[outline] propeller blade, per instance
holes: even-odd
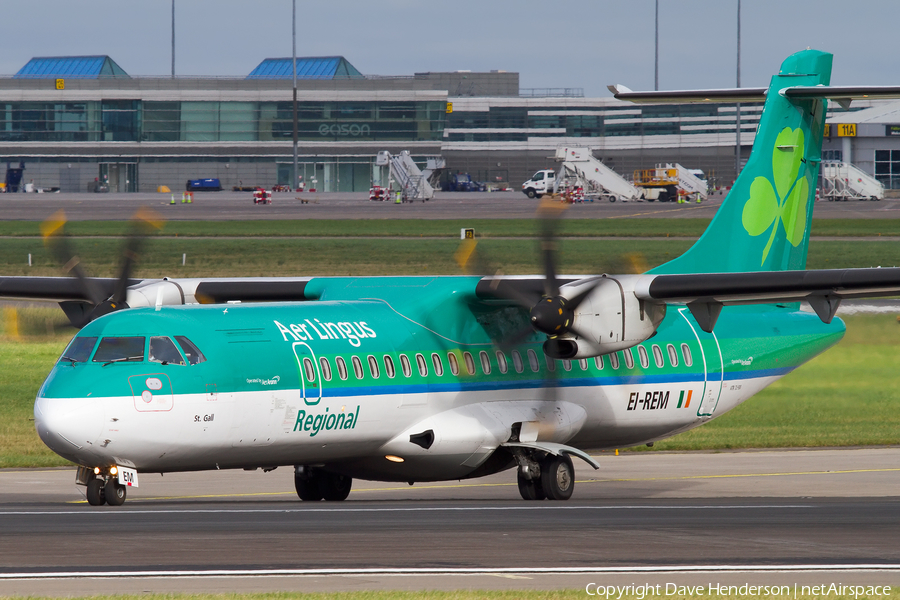
[[[556,227],[561,216],[567,205],[546,198],[542,202],[537,212],[537,216],[541,226],[541,250],[545,279],[544,294],[548,297],[554,297],[559,295],[559,286],[556,274]]]
[[[130,278],[135,264],[139,257],[140,251],[147,236],[155,230],[161,230],[163,221],[162,217],[150,209],[142,208],[132,217],[131,230],[124,245],[122,263],[114,291],[110,299],[114,310],[125,301]]]
[[[102,294],[88,278],[81,264],[80,259],[73,249],[65,230],[67,219],[64,211],[60,210],[52,215],[40,225],[43,240],[52,255],[62,267],[65,273],[74,277],[79,281],[85,299],[96,305],[103,301]]]

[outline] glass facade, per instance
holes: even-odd
[[[595,137],[718,134],[734,129],[734,105],[696,104],[692,105],[679,105],[603,107],[543,106],[492,106],[486,111],[455,110],[447,118],[447,141],[492,142],[526,141],[530,139],[545,137]],[[762,103],[742,104],[742,131],[754,132],[762,107]]]
[[[875,178],[882,183],[886,189],[900,189],[900,150],[875,150]]]
[[[78,142],[117,141],[191,142],[241,141],[283,141],[292,139],[293,125],[292,102],[102,100],[72,103],[22,102],[0,103],[0,141]],[[298,136],[303,141],[441,141],[445,119],[445,101],[392,101],[334,102],[298,102]]]

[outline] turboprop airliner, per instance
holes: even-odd
[[[900,97],[900,88],[831,87],[832,55],[807,49],[787,58],[767,89],[641,92],[614,87],[615,96],[637,102],[720,102],[765,99],[751,158],[704,234],[684,255],[640,275],[557,276],[551,234],[543,240],[544,273],[540,276],[342,277],[136,280],[126,267],[118,280],[85,278],[56,224],[46,227],[47,240],[76,276],[65,278],[0,278],[0,297],[57,299],[73,322],[82,325],[38,392],[34,408],[37,433],[54,452],[78,465],[76,477],[91,505],[120,505],[143,473],[293,467],[296,491],[301,501],[346,500],[354,478],[411,483],[472,478],[511,469],[523,500],[567,500],[575,488],[572,458],[600,467],[589,451],[648,444],[688,430],[720,416],[842,339],[844,324],[833,316],[842,298],[900,294],[900,268],[805,271],[827,100],[845,103],[861,97]],[[800,301],[807,301],[815,312],[800,311]]]

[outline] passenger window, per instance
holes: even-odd
[[[507,360],[505,354],[501,351],[497,351],[496,353],[498,364],[501,374],[506,374],[508,370],[508,365]]]
[[[691,352],[689,347],[686,343],[682,343],[681,346],[682,354],[684,362],[687,367],[692,367],[692,357]]]
[[[434,371],[437,376],[443,376],[443,365],[440,356],[436,353],[432,353],[432,362],[434,367]]]
[[[342,357],[336,357],[336,363],[337,367],[339,376],[341,380],[347,380],[348,376],[348,372],[346,364]]]
[[[664,365],[664,357],[661,348],[657,345],[653,343],[652,350],[656,366],[661,369]]]
[[[596,366],[598,370],[602,370],[604,367],[604,361],[602,356],[598,356],[594,358],[595,366]]]
[[[364,375],[363,368],[361,362],[361,360],[355,355],[351,357],[352,366],[353,366],[354,373],[357,379],[363,379]]]
[[[633,354],[630,348],[629,348],[622,351],[626,368],[631,370],[634,366],[634,361]]]
[[[410,362],[408,358],[404,353],[400,355],[401,368],[403,373],[405,377],[410,377],[412,372],[411,370],[411,366]]]
[[[571,360],[567,359],[563,359],[565,360],[562,360],[563,368],[567,371],[571,371],[572,365]]]
[[[609,355],[611,367],[614,371],[619,369],[619,362],[618,353],[613,353]]]
[[[307,357],[303,357],[303,367],[307,382],[315,382],[315,373],[314,366],[311,359]]]
[[[106,337],[101,340],[92,362],[100,362],[106,364],[114,362],[141,362],[144,358],[144,353],[145,337]]]
[[[491,373],[491,368],[490,359],[488,353],[482,350],[479,355],[481,361],[482,371],[487,375]]]
[[[73,363],[78,362],[85,362],[89,359],[98,339],[97,337],[74,337],[60,358],[60,362],[65,361]]]
[[[552,358],[545,354],[545,362],[548,372],[555,372],[556,368],[556,360]]]
[[[419,372],[422,377],[426,377],[428,373],[427,364],[425,359],[422,354],[416,354],[416,360]]]
[[[642,346],[638,346],[638,351],[640,363],[642,368],[647,369],[649,366],[649,357],[646,348]]]
[[[389,378],[395,378],[395,369],[394,364],[392,358],[388,355],[384,355],[383,359],[386,373]]]
[[[529,362],[530,367],[533,372],[538,372],[540,367],[538,359],[536,354],[533,349],[528,349],[527,354]]]
[[[580,359],[579,362],[579,366],[581,367],[582,371],[587,371],[588,369],[588,363],[586,359]]]
[[[467,373],[470,375],[475,375],[475,367],[474,360],[470,352],[464,352],[463,355]]]
[[[450,366],[451,372],[454,376],[459,376],[459,363],[455,353],[449,351],[448,356],[448,361]]]
[[[370,372],[372,377],[376,379],[380,377],[378,362],[374,356],[370,355],[366,358],[368,363]]]
[[[323,357],[319,359],[322,375],[324,380],[327,381],[331,381],[332,375],[330,364],[327,358]]]
[[[190,365],[194,365],[202,363],[207,360],[198,347],[185,336],[174,336],[181,348]]]
[[[513,364],[515,369],[517,373],[522,373],[524,370],[524,366],[522,358],[518,350],[513,350],[512,352]]]
[[[670,362],[672,367],[677,367],[679,363],[678,356],[677,352],[673,344],[667,344],[667,350]]]
[[[160,363],[163,365],[169,364],[185,366],[185,362],[175,345],[170,338],[161,336],[154,336],[150,338],[149,355],[149,361]]]

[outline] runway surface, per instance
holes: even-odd
[[[70,220],[128,220],[142,205],[156,208],[167,220],[274,220],[297,219],[386,219],[533,218],[540,201],[518,192],[470,193],[438,192],[432,201],[400,204],[369,201],[366,193],[274,193],[272,205],[253,205],[250,192],[217,192],[195,193],[193,204],[181,204],[181,193],[177,192],[175,206],[170,204],[172,195],[144,193],[128,194],[0,194],[0,212],[5,220],[24,220],[41,221],[62,207]],[[573,205],[565,218],[712,218],[725,196],[716,193],[703,203],[616,202],[600,201]],[[815,218],[900,218],[900,199],[887,199],[880,202],[817,202],[815,209]]]
[[[409,486],[356,481],[349,499],[342,503],[300,503],[292,490],[292,470],[155,475],[144,474],[123,507],[89,507],[71,469],[0,471],[0,593],[61,593],[66,589],[109,591],[109,580],[96,575],[116,576],[116,591],[169,590],[411,589],[475,587],[578,587],[594,581],[697,581],[787,583],[829,580],[870,584],[900,583],[900,521],[900,448],[774,451],[723,453],[632,453],[599,455],[600,472],[579,463],[575,495],[569,502],[525,502],[519,499],[512,471],[478,480]]]

